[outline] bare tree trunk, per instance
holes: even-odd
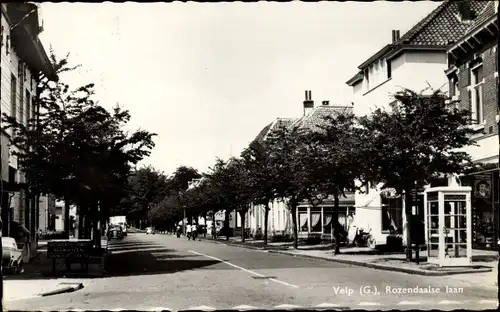
[[[295,201],[296,200],[291,200],[289,204],[291,213],[292,215],[292,221],[294,240],[294,249],[298,249],[298,234],[297,217],[297,213],[296,215],[297,209],[297,205]]]
[[[269,203],[266,203],[264,209],[265,207],[264,214],[264,245],[267,245],[268,241],[268,229],[269,213],[270,209],[269,207]]]
[[[340,232],[339,234],[340,227],[339,220],[338,222],[339,216],[339,195],[336,191],[334,194],[334,210],[332,218],[332,221],[334,225],[335,245],[335,254],[338,254],[340,251]]]
[[[408,262],[412,262],[412,236],[411,238],[412,231],[411,227],[412,221],[412,207],[413,203],[412,200],[411,189],[404,190],[405,204],[406,227],[406,258]]]
[[[241,219],[241,232],[242,242],[245,242],[245,223],[246,213],[245,209],[242,209],[240,213]]]
[[[65,198],[64,201],[64,237],[67,239],[69,239],[70,235],[70,215],[69,217],[70,211],[70,205],[68,199]]]
[[[225,214],[224,226],[223,228],[225,229],[226,233],[226,240],[229,240],[229,218],[230,212],[231,211],[227,210],[226,209]]]

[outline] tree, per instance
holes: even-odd
[[[267,245],[268,239],[268,220],[270,208],[268,204],[275,199],[275,191],[276,179],[273,175],[273,170],[270,155],[270,145],[266,142],[253,141],[248,148],[243,151],[241,156],[249,172],[247,182],[251,187],[252,191],[252,196],[251,200],[255,205],[264,205],[264,244]]]
[[[178,191],[185,191],[189,188],[189,183],[196,179],[197,179],[201,178],[201,174],[195,169],[191,167],[184,166],[180,166],[175,171],[172,183],[173,183],[173,188]]]
[[[245,225],[246,215],[250,207],[250,202],[252,201],[254,188],[250,181],[251,181],[252,172],[251,171],[252,167],[248,167],[246,162],[242,159],[233,159],[229,164],[231,184],[227,185],[228,191],[233,194],[230,198],[234,201],[234,205],[241,218],[241,232],[242,242],[245,242]]]
[[[311,191],[314,184],[311,179],[310,173],[315,164],[308,156],[305,142],[306,142],[305,132],[299,128],[282,128],[275,131],[269,135],[268,140],[270,148],[270,162],[272,170],[272,175],[275,179],[275,197],[284,202],[285,202],[292,216],[294,240],[294,248],[298,248],[297,211],[297,207],[299,203],[310,199],[313,194]]]
[[[331,222],[334,229],[335,237],[335,253],[339,252],[340,233],[343,229],[338,221],[339,205],[340,196],[346,197],[346,192],[354,192],[356,189],[355,180],[361,178],[361,161],[359,155],[360,136],[355,125],[356,120],[354,114],[348,111],[337,114],[335,117],[329,116],[325,117],[325,123],[320,127],[322,131],[309,133],[308,145],[306,155],[310,158],[309,162],[313,162],[314,166],[309,167],[312,171],[310,174],[314,188],[311,195],[319,196],[319,200],[332,196],[334,200],[334,211]]]
[[[393,187],[400,195],[404,195],[406,222],[407,260],[411,261],[412,256],[411,245],[412,239],[411,230],[412,198],[411,194],[416,185],[423,185],[435,178],[446,174],[459,173],[471,166],[471,159],[467,153],[458,150],[463,147],[474,143],[470,139],[471,130],[467,125],[470,119],[470,112],[454,108],[453,104],[447,105],[448,100],[444,94],[438,90],[428,97],[406,89],[395,94],[396,103],[392,106],[392,111],[378,109],[369,116],[361,117],[359,121],[361,127],[360,138],[363,143],[362,152],[364,156],[363,175],[365,179],[374,183],[383,183],[385,187]]]
[[[128,179],[126,187],[126,195],[121,199],[122,214],[126,214],[129,218],[136,221],[137,224],[139,220],[149,220],[149,209],[162,201],[168,196],[173,193],[172,185],[163,172],[160,171],[151,166],[146,166],[132,172]]]
[[[131,119],[128,111],[116,107],[111,113],[96,103],[93,99],[94,92],[92,83],[73,90],[59,78],[57,82],[44,80],[40,85],[41,95],[35,105],[39,107],[39,112],[25,125],[11,116],[3,115],[2,117],[8,128],[12,128],[16,135],[13,139],[13,143],[20,147],[21,151],[15,153],[25,175],[30,192],[37,194],[53,194],[58,198],[64,198],[68,212],[70,203],[75,203],[80,209],[79,216],[87,214],[94,222],[108,214],[109,205],[99,207],[99,203],[116,204],[130,167],[149,154],[154,145],[153,134],[143,130],[136,131],[130,134],[124,131],[123,127]],[[67,66],[67,59],[58,61],[52,51],[51,60],[59,74],[74,69]],[[65,233],[69,234],[67,225]]]
[[[222,210],[225,212],[224,227],[223,227],[226,232],[226,240],[229,240],[229,216],[231,212],[237,209],[239,204],[238,199],[238,191],[234,184],[237,171],[236,159],[233,158],[226,162],[220,159],[217,159],[215,164],[206,175],[207,182],[210,184],[210,188],[214,204],[218,211]]]

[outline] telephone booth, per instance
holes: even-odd
[[[428,258],[428,262],[436,264],[440,266],[466,266],[472,264],[472,233],[471,224],[472,220],[471,215],[471,187],[455,186],[449,186],[445,187],[439,187],[427,188],[424,193],[424,197],[425,207],[424,211],[425,223],[425,238],[427,246]]]

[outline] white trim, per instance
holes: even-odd
[[[483,65],[483,64],[484,63],[480,62],[476,64],[471,68],[470,67],[471,71],[474,70]],[[477,58],[476,54],[475,57],[476,58]]]

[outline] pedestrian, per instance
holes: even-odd
[[[187,224],[186,227],[186,234],[189,241],[191,238],[191,231],[192,229],[190,224]]]
[[[196,224],[192,224],[191,227],[191,231],[192,239],[195,240],[196,240],[197,234],[198,234],[197,231],[197,226]]]

